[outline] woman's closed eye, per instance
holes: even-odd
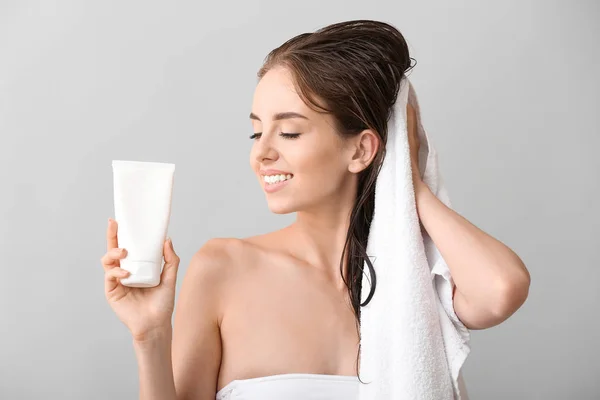
[[[299,137],[300,135],[300,133],[288,133],[280,132],[280,136],[281,136],[286,139],[295,139]],[[262,132],[258,132],[251,135],[250,134],[250,139],[255,139],[259,138],[262,134]]]

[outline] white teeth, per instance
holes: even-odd
[[[263,176],[264,181],[270,184],[276,183],[287,180],[292,178],[292,174],[283,175],[285,174],[281,174],[277,175]]]

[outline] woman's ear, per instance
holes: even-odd
[[[348,166],[348,170],[353,173],[358,173],[367,168],[373,161],[378,151],[380,143],[379,137],[372,129],[366,129],[351,139],[353,152],[352,157]]]

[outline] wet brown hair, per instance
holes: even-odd
[[[332,24],[311,33],[302,33],[290,39],[269,53],[257,74],[259,80],[272,68],[282,66],[290,71],[297,92],[303,101],[313,110],[331,114],[335,122],[335,130],[343,137],[352,137],[367,129],[372,129],[378,134],[380,141],[378,152],[370,165],[359,174],[356,200],[350,215],[350,223],[340,263],[340,271],[347,286],[356,319],[357,328],[360,337],[360,307],[368,304],[373,296],[376,288],[376,274],[366,250],[375,201],[375,183],[385,155],[385,146],[387,142],[387,126],[398,92],[401,80],[417,61],[409,56],[408,45],[401,33],[393,26],[385,22],[370,20],[352,20]],[[360,304],[363,267],[365,262],[369,269],[371,290],[364,304]],[[348,260],[347,270],[348,282],[344,278],[343,270],[344,260]]]

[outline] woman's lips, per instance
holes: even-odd
[[[286,180],[271,184],[267,183],[268,182],[263,181],[264,186],[264,190],[268,193],[272,193],[277,191],[285,187],[293,178],[293,177],[290,179],[286,179]]]

